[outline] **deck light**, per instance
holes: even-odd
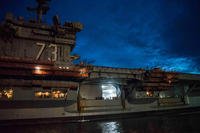
[[[43,75],[44,74],[48,74],[48,72],[44,70],[42,70],[43,68],[38,66],[37,65],[33,71],[34,74]]]
[[[35,70],[41,70],[41,69],[38,65],[37,67],[36,65]]]

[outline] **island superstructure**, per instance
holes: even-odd
[[[100,116],[101,119],[105,115],[122,115],[120,114],[154,111],[159,111],[175,109],[200,107],[200,75],[194,74],[188,74],[176,72],[164,71],[159,68],[155,68],[147,70],[139,68],[140,69],[119,68],[96,66],[89,64],[81,63],[76,65],[72,62],[80,57],[77,55],[72,55],[71,53],[75,47],[76,41],[76,33],[83,29],[83,25],[78,22],[67,22],[61,23],[57,14],[52,18],[53,25],[45,24],[42,20],[42,16],[47,13],[48,9],[49,0],[37,0],[38,6],[34,8],[28,8],[29,11],[37,12],[37,20],[31,20],[27,21],[22,17],[15,18],[11,13],[6,14],[4,21],[0,25],[0,121],[17,120],[24,120],[48,118],[58,118],[69,119],[87,117],[93,117]]]

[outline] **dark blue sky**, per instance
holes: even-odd
[[[51,0],[51,8],[44,20],[51,23],[51,17],[58,13],[62,21],[79,21],[84,24],[84,30],[77,35],[77,45],[73,52],[79,54],[84,59],[95,60],[94,64],[96,65],[117,67],[134,68],[141,68],[162,67],[163,69],[183,72],[200,73],[200,18],[200,0]],[[32,13],[25,14],[27,5],[35,5],[34,0],[0,0],[0,10],[1,8],[0,16],[4,15],[6,11],[12,11],[16,15],[22,15],[28,18],[34,17]]]

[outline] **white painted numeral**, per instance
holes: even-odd
[[[57,61],[57,53],[58,49],[57,45],[53,44],[51,44],[47,47],[52,48],[53,48],[53,49],[52,53],[51,51],[52,57],[51,61]],[[46,44],[42,43],[36,43],[37,45],[41,47],[36,57],[36,61],[37,59],[38,61],[41,56],[46,46]]]
[[[57,52],[58,50],[57,45],[53,44],[51,44],[49,45],[50,49],[52,46],[54,49],[52,52],[52,53],[53,56],[52,61],[57,61]]]
[[[37,53],[36,60],[38,60],[41,56],[41,55],[43,52],[45,48],[45,44],[43,43],[37,43],[38,46],[42,46],[41,47],[38,54]]]

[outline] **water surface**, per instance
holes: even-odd
[[[188,115],[184,115],[162,116],[146,117],[134,118],[118,119],[102,121],[90,121],[84,122],[64,123],[39,124],[31,125],[25,125],[5,126],[1,126],[0,128],[0,132],[3,133],[199,133],[200,131],[200,124],[199,126],[200,118],[200,114],[186,114]]]

